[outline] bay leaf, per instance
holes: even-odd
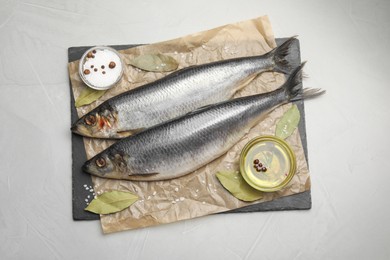
[[[224,172],[218,172],[216,175],[218,179],[225,189],[226,189],[235,197],[240,200],[249,202],[261,199],[263,196],[262,192],[255,189],[248,184],[247,183],[239,172],[228,171]]]
[[[290,109],[286,111],[282,117],[278,122],[276,125],[275,135],[280,138],[282,139],[286,139],[288,137],[294,132],[298,125],[300,120],[300,113],[296,105],[294,104]]]
[[[128,63],[129,64],[133,66],[146,71],[157,72],[167,72],[176,70],[178,67],[178,62],[172,57],[167,55],[161,54],[145,54],[137,57],[132,60],[129,60]]]
[[[87,87],[83,89],[78,97],[75,102],[75,107],[77,108],[86,105],[90,104],[98,99],[102,96],[103,96],[106,91],[107,90],[97,90]]]
[[[111,192],[106,192],[98,196],[90,202],[90,204],[84,209],[97,214],[108,214],[118,212],[128,207],[138,200],[138,197],[134,194],[129,192],[115,191],[109,191]]]

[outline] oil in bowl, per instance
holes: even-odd
[[[289,145],[282,139],[272,136],[262,136],[253,139],[246,144],[241,153],[240,160],[240,170],[243,177],[248,184],[254,188],[261,191],[268,192],[276,191],[281,189],[287,185],[290,182],[294,175],[296,170],[296,157]]]

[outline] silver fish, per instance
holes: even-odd
[[[148,129],[139,133],[121,140],[86,162],[83,166],[84,171],[103,178],[150,181],[163,180],[175,178],[188,174],[224,154],[235,144],[255,125],[262,119],[264,113],[281,104],[291,101],[323,94],[322,90],[316,89],[302,90],[301,81],[301,66],[295,69],[285,84],[276,90],[268,93],[239,98],[217,104],[192,112],[187,115]]]
[[[201,107],[231,99],[235,92],[248,83],[259,74],[266,71],[274,71],[286,73],[290,70],[291,65],[286,59],[291,45],[295,38],[289,39],[281,45],[265,55],[230,59],[182,69],[154,82],[144,85],[111,98],[76,121],[71,128],[73,132],[84,136],[98,138],[123,138],[150,127],[183,115]]]

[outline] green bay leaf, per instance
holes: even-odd
[[[275,135],[280,138],[282,139],[286,139],[288,137],[294,132],[298,125],[300,120],[300,113],[296,105],[294,104],[291,108],[286,111],[282,117],[278,122],[276,125]]]
[[[93,200],[90,203],[85,209],[86,210],[98,214],[108,214],[118,212],[128,207],[138,200],[138,197],[134,194],[129,192],[115,191],[109,191],[111,192],[106,192],[98,196]]]
[[[226,189],[235,197],[240,200],[249,202],[261,199],[263,197],[263,193],[262,192],[255,189],[248,184],[246,182],[243,178],[241,174],[238,172],[225,171],[227,172],[218,172],[216,175],[218,179],[225,189]]]
[[[132,60],[129,60],[128,63],[133,66],[146,71],[157,72],[167,72],[176,70],[178,67],[178,62],[172,57],[167,55],[161,54],[145,54],[137,57]]]
[[[102,96],[103,96],[106,91],[107,90],[97,90],[87,87],[81,91],[81,92],[79,96],[76,100],[75,103],[75,107],[77,108],[86,105],[90,104],[98,99]]]

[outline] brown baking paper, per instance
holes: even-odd
[[[244,145],[251,139],[260,135],[273,135],[275,131],[275,124],[291,105],[287,104],[274,110],[224,155],[194,172],[183,177],[167,181],[148,182],[105,179],[93,176],[94,189],[97,194],[113,190],[127,191],[137,194],[140,199],[127,209],[117,213],[106,215],[101,215],[101,224],[104,233],[150,226],[198,217],[243,207],[252,204],[238,200],[222,187],[216,177],[216,171],[237,171],[239,167],[239,155]],[[225,59],[246,56],[259,55],[268,52],[276,46],[271,26],[268,17],[264,16],[259,18],[225,26],[164,42],[132,48],[120,51],[126,61],[138,55],[148,53],[160,53],[167,54],[175,58],[179,63],[179,68]],[[310,178],[298,130],[286,140],[292,147],[297,156],[297,172],[291,182],[281,191],[269,193],[264,193],[264,198],[253,203],[265,202],[281,197],[303,192],[310,189]],[[101,99],[89,105],[77,109],[78,115],[81,116],[106,100],[122,92],[129,90],[167,75],[167,73],[144,72],[131,66],[126,66],[124,76],[115,88],[109,89]],[[238,97],[271,91],[281,86],[285,79],[283,74],[268,72],[260,75],[233,97]],[[111,145],[114,141],[84,138],[85,149],[88,159]],[[78,75],[78,61],[69,63],[69,71],[75,100],[85,86]]]

